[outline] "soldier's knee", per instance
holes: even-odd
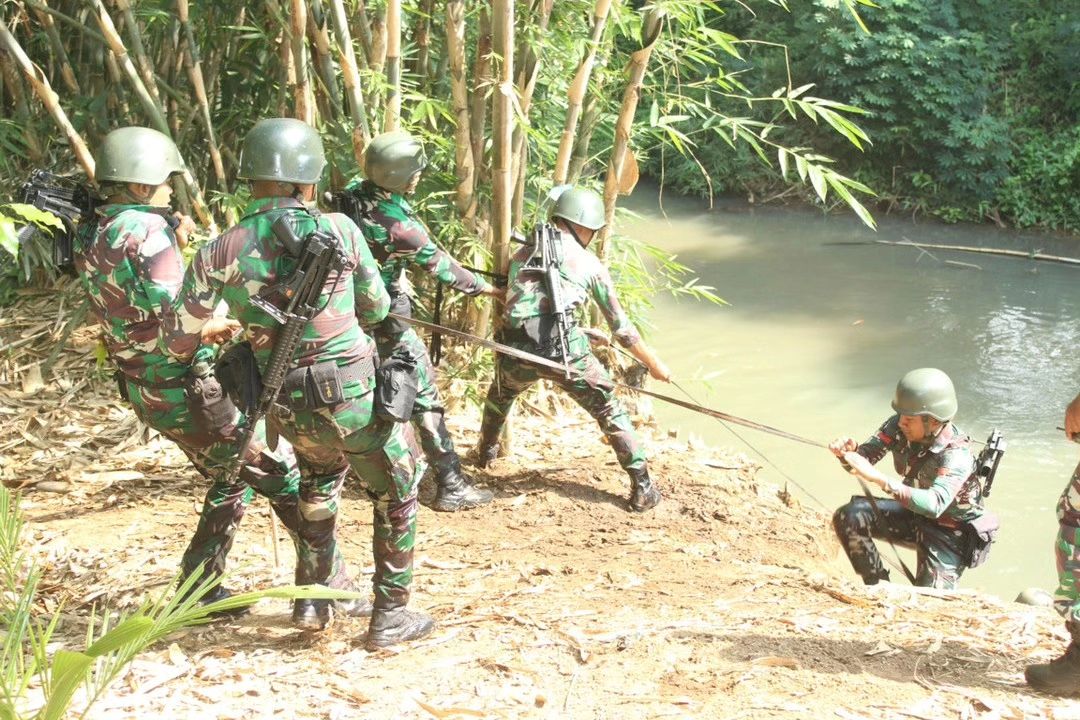
[[[857,530],[865,527],[872,512],[872,508],[864,498],[853,498],[850,502],[838,508],[833,514],[833,526],[838,535],[845,536]]]

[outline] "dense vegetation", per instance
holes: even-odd
[[[825,117],[851,142],[865,143],[865,135],[849,119],[857,111],[783,87],[775,96],[754,97],[730,73],[745,43],[726,29],[734,2],[581,0],[513,2],[342,0],[188,3],[184,0],[113,0],[7,1],[0,39],[3,118],[0,122],[0,179],[10,199],[31,166],[93,172],[92,150],[106,131],[124,124],[147,124],[172,135],[191,168],[179,198],[211,231],[234,218],[246,191],[234,178],[240,141],[257,118],[285,114],[312,122],[323,131],[333,159],[328,179],[332,188],[356,173],[364,142],[380,130],[403,127],[424,137],[433,165],[416,200],[440,240],[473,265],[505,266],[511,228],[529,225],[542,214],[547,190],[559,182],[581,182],[603,190],[612,217],[618,195],[634,187],[638,161],[650,152],[687,153],[696,145],[746,146],[826,197],[840,197],[872,223],[854,195],[867,189],[835,171],[825,158],[804,147],[777,142],[783,128]],[[597,251],[614,263],[631,300],[644,301],[651,293],[635,289],[647,263],[659,261],[658,277],[673,289],[708,297],[671,257],[624,239],[600,237]],[[685,85],[690,71],[707,73],[728,89],[724,98],[697,96]],[[791,108],[794,114],[762,122],[745,114],[758,106]],[[842,0],[836,22],[854,24],[854,7],[868,0]],[[0,215],[0,243],[14,250],[14,226]],[[759,0],[753,6],[779,6],[781,0]],[[699,168],[697,183],[708,185]],[[483,316],[468,319],[482,327]]]
[[[747,49],[741,80],[750,91],[766,94],[786,84],[816,83],[812,92],[855,105],[870,113],[859,121],[874,143],[861,151],[836,139],[824,126],[797,126],[781,136],[788,144],[810,144],[835,157],[839,168],[874,188],[890,207],[931,212],[947,220],[988,218],[1010,224],[1080,231],[1080,4],[1066,0],[1002,3],[989,0],[886,0],[862,14],[868,34],[830,10],[835,2],[816,0],[811,11],[787,12],[770,7],[733,10],[728,18],[731,31],[786,46],[787,51],[761,44]],[[775,174],[744,150],[735,154],[723,147],[703,146],[697,156],[716,181],[716,189],[765,197],[781,191]],[[695,161],[667,156],[664,169],[667,180],[686,192],[702,192]],[[767,108],[760,107],[756,117],[767,118]]]

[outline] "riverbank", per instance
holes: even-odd
[[[420,513],[413,606],[431,613],[439,624],[432,636],[398,649],[369,654],[361,648],[365,621],[344,619],[320,635],[291,629],[288,603],[266,600],[240,621],[192,629],[140,657],[97,709],[96,718],[244,718],[817,718],[1080,718],[1080,704],[1028,693],[1022,682],[1022,666],[1057,655],[1064,645],[1061,623],[1048,609],[1021,606],[969,591],[939,593],[886,584],[869,589],[857,584],[832,538],[827,515],[804,507],[783,489],[760,481],[747,457],[650,430],[651,467],[666,500],[644,516],[625,512],[626,480],[589,417],[573,411],[560,414],[558,424],[540,416],[518,420],[514,454],[476,477],[497,492],[492,505],[459,514]],[[173,447],[145,435],[93,364],[94,330],[78,328],[57,356],[54,380],[34,374],[60,339],[64,315],[57,296],[43,294],[6,309],[0,325],[0,347],[25,341],[0,362],[0,480],[25,490],[26,544],[45,569],[43,609],[65,608],[60,640],[77,647],[94,604],[126,609],[165,588],[194,526],[204,485]],[[273,542],[265,503],[255,503],[242,524],[230,560],[230,587],[252,589],[289,581],[293,554],[286,541]],[[341,539],[346,559],[369,573],[370,510],[367,501],[350,488],[344,501]],[[477,417],[458,412],[451,427],[463,453],[475,442]]]

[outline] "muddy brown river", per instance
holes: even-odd
[[[1080,267],[1005,257],[872,244],[873,239],[1012,248],[1067,255],[1080,255],[1080,243],[1063,238],[975,226],[948,226],[922,219],[879,217],[881,228],[875,232],[844,216],[825,217],[811,210],[763,209],[736,203],[719,204],[710,210],[704,202],[665,195],[662,210],[657,188],[642,186],[626,205],[639,217],[621,219],[620,231],[674,252],[730,304],[724,307],[658,296],[649,337],[686,390],[711,407],[822,441],[844,434],[863,440],[891,413],[889,403],[897,379],[909,369],[936,366],[951,375],[959,395],[958,426],[979,441],[999,427],[1009,444],[988,503],[1002,517],[1002,531],[987,564],[964,575],[961,586],[981,588],[1010,599],[1027,586],[1056,587],[1053,553],[1056,501],[1080,456],[1080,446],[1066,441],[1060,431],[1064,407],[1080,390]],[[786,474],[806,490],[791,489],[807,506],[835,508],[860,489],[827,452],[740,427],[734,429],[775,465],[775,469],[714,419],[656,403],[661,424],[743,452],[764,465],[761,476],[782,486]]]

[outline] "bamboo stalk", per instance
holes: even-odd
[[[77,94],[82,92],[65,47],[57,29],[52,14],[39,7],[31,6],[39,23],[45,30],[52,51],[60,66],[61,77],[69,90]],[[46,0],[39,0],[42,5],[46,5]]]
[[[580,115],[597,54],[603,35],[612,0],[596,0],[593,15],[593,22],[590,40],[585,56],[580,63],[568,90],[568,108],[554,171],[554,184],[566,183]]]
[[[144,109],[149,116],[152,124],[157,130],[171,136],[170,129],[163,110],[150,93],[142,81],[104,5],[101,0],[93,0],[94,6],[98,10],[97,18],[99,26],[106,39],[111,52],[116,58],[135,91]],[[192,207],[197,217],[213,234],[217,234],[217,226],[202,195],[201,190],[189,169],[185,166],[182,176],[191,200]]]
[[[470,110],[470,132],[477,185],[482,182],[481,178],[485,171],[485,157],[484,153],[485,131],[487,120],[488,87],[492,80],[491,75],[492,32],[490,10],[485,6],[480,9],[475,56],[472,75],[473,79],[472,104]]]
[[[340,61],[342,66],[347,96],[349,100],[350,113],[353,124],[352,141],[354,155],[358,163],[362,162],[364,149],[371,138],[371,132],[367,119],[350,31],[342,0],[329,0],[332,12],[331,16],[338,42]]]
[[[434,0],[421,0],[418,10],[418,15],[413,35],[417,48],[416,62],[414,71],[422,87],[428,87],[430,76],[430,29],[433,12]]]
[[[364,0],[357,0],[354,9],[354,17],[363,54],[365,65],[370,67],[373,62],[373,43],[370,20],[367,14],[366,8]]]
[[[145,86],[157,103],[161,106],[161,99],[155,78],[154,69],[147,56],[138,23],[130,4],[129,0],[114,0],[118,9],[120,10],[130,37],[130,42],[137,68]]]
[[[26,99],[22,82],[8,51],[0,49],[0,74],[3,80],[3,84],[14,105],[16,118],[20,126],[31,162],[35,165],[40,165],[43,158],[43,152],[35,134],[31,118],[31,113]]]
[[[294,99],[294,115],[310,125],[314,125],[314,105],[312,91],[309,79],[309,66],[306,43],[307,9],[305,0],[291,0],[291,31],[292,53],[295,70]]]
[[[321,97],[325,98],[329,110],[323,114],[328,118],[337,118],[341,113],[341,105],[337,88],[336,75],[331,57],[329,33],[326,14],[322,6],[321,0],[312,0],[311,11],[308,15],[308,35],[313,47],[314,63],[323,90]]]
[[[512,145],[512,169],[511,174],[514,189],[513,196],[511,220],[513,227],[521,224],[524,203],[525,165],[526,148],[525,141],[532,98],[534,93],[540,65],[540,49],[535,41],[531,40],[521,45],[519,56],[519,72],[517,84],[521,122],[514,126]],[[547,30],[554,0],[536,0],[536,18],[534,24],[537,30],[537,36],[542,38]]]
[[[401,0],[387,0],[386,9],[386,60],[385,71],[388,88],[384,111],[383,132],[396,130],[400,127],[401,104],[401,59],[400,55],[401,39]]]
[[[905,238],[903,242],[880,240],[869,241],[874,244],[912,247],[920,249],[932,249],[956,251],[1012,257],[1075,265],[1080,265],[1080,259],[1047,254],[1035,251],[1025,251],[997,248],[989,248],[969,246],[960,246],[931,243],[915,243]]]
[[[664,14],[662,9],[653,5],[642,11],[642,47],[632,54],[628,69],[628,82],[623,94],[622,106],[615,127],[615,139],[610,158],[605,182],[604,193],[606,225],[599,231],[596,241],[598,257],[602,260],[606,257],[607,241],[610,235],[615,211],[616,200],[619,193],[635,114],[640,96],[640,89],[651,53],[660,36]]]
[[[216,137],[203,75],[199,49],[189,19],[189,7],[188,0],[175,0],[180,26],[186,42],[186,52],[184,58],[188,76],[192,84],[200,112],[200,117],[207,135],[207,142],[216,179],[221,190],[228,190],[229,186],[225,173],[223,161]],[[230,210],[226,217],[230,225],[236,222],[236,210]]]
[[[513,82],[515,0],[494,0],[492,5],[494,52],[500,59],[497,92],[493,94],[494,156],[492,215],[492,252],[498,272],[507,273],[510,258],[509,245],[511,232],[512,166],[513,99],[515,90]]]
[[[469,100],[465,74],[465,0],[449,0],[446,4],[446,32],[452,108],[455,120],[455,171],[457,183],[455,189],[455,205],[459,215],[468,225],[476,213],[475,186],[475,170],[472,145],[470,137]]]
[[[57,94],[53,90],[43,72],[33,64],[9,29],[6,22],[0,22],[0,40],[23,72],[46,109],[66,136],[78,162],[83,168],[92,183],[94,178],[95,162],[84,140],[74,128],[60,104]]]

